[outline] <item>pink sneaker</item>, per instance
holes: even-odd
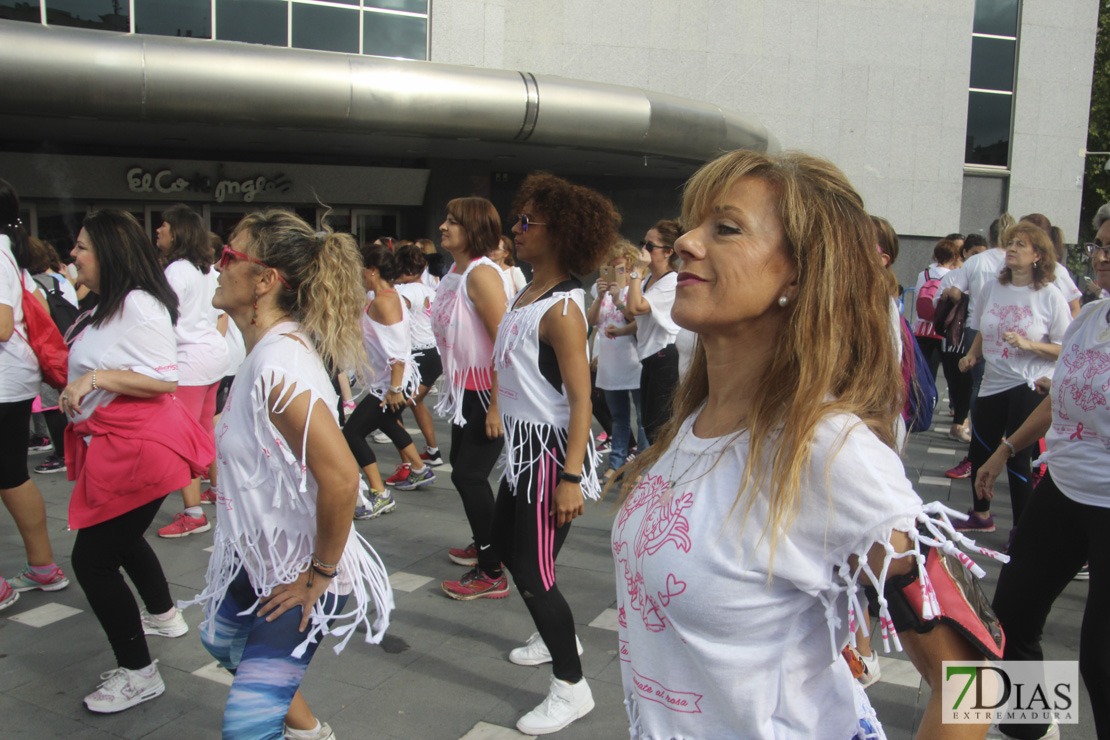
[[[971,462],[965,457],[959,464],[945,473],[946,476],[953,479],[966,479],[971,477]]]
[[[451,561],[459,565],[466,566],[476,566],[478,561],[478,552],[474,543],[472,543],[464,548],[450,548],[448,554]]]
[[[208,531],[211,529],[211,524],[205,515],[198,517],[191,517],[184,511],[175,516],[172,523],[158,530],[158,536],[165,538],[179,538]]]
[[[210,487],[200,493],[201,504],[211,505],[217,503],[217,491]]]

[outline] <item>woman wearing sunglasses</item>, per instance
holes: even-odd
[[[498,400],[506,442],[504,471],[494,513],[493,538],[538,630],[525,645],[510,652],[510,661],[526,666],[552,661],[553,674],[545,701],[519,720],[516,727],[527,736],[557,732],[593,709],[594,701],[582,671],[572,613],[556,582],[554,562],[570,529],[570,522],[584,512],[584,498],[596,499],[600,493],[597,472],[599,460],[591,438],[591,392],[584,299],[581,283],[571,274],[588,274],[595,270],[616,240],[620,218],[611,202],[596,192],[543,172],[527,176],[513,204],[520,215],[512,230],[518,256],[533,265],[533,282],[517,296],[501,323],[492,355],[498,375]]]
[[[337,651],[364,625],[369,643],[381,640],[393,602],[384,568],[367,542],[357,535],[352,524],[359,483],[359,470],[337,423],[337,398],[325,365],[362,375],[367,363],[358,324],[365,305],[360,256],[351,235],[316,231],[291,213],[274,210],[247,215],[236,227],[222,257],[214,306],[228,314],[242,332],[248,354],[233,382],[217,430],[220,511],[205,590],[193,601],[206,607],[200,638],[211,654],[235,676],[223,717],[223,737],[279,740],[284,736],[315,740],[334,737],[329,727],[315,718],[297,689],[324,634],[343,635]]]
[[[199,214],[184,205],[174,205],[162,213],[163,222],[156,232],[156,247],[161,251],[167,280],[179,299],[179,317],[175,327],[178,357],[178,386],[175,395],[206,430],[213,434],[217,389],[230,364],[230,358],[226,341],[217,328],[218,311],[211,305],[216,286],[216,272],[212,268],[213,258],[209,234]],[[211,530],[211,524],[201,509],[202,497],[199,476],[182,490],[185,510],[174,516],[173,522],[158,530],[159,537],[178,538]],[[208,503],[214,503],[215,495],[208,491]]]
[[[1067,584],[1089,563],[1089,584],[1079,646],[1079,664],[1091,701],[1097,737],[1110,737],[1110,656],[1105,619],[1110,597],[1110,543],[1105,536],[1110,526],[1110,491],[1106,477],[1110,461],[1110,300],[1103,299],[1087,304],[1063,335],[1062,352],[1052,377],[1051,396],[1044,399],[1017,430],[1010,434],[978,471],[975,495],[986,500],[992,499],[995,479],[1006,469],[1015,452],[1045,437],[1048,451],[1041,460],[1049,463],[1049,470],[1027,503],[1009,549],[1011,561],[1002,568],[992,606],[1006,627],[1007,639],[1004,660],[1044,660],[1040,641],[1050,609]],[[1095,243],[1086,246],[1098,287],[1110,291],[1110,220],[1101,208]],[[999,728],[1010,738],[1056,737],[1048,725],[1003,725]]]
[[[654,442],[661,428],[671,418],[673,394],[679,379],[679,353],[675,343],[680,328],[671,318],[677,281],[674,265],[677,260],[674,245],[681,232],[679,222],[671,220],[660,220],[646,235],[641,243],[640,258],[630,273],[627,301],[622,310],[628,320],[636,319],[637,350],[641,365],[640,392],[644,426],[649,442]]]
[[[111,644],[118,667],[102,675],[103,684],[84,701],[90,711],[112,714],[161,695],[165,687],[148,649],[144,634],[171,637],[183,635],[189,627],[175,608],[159,560],[143,536],[168,493],[182,488],[206,469],[215,454],[209,437],[183,404],[172,395],[178,383],[178,359],[173,327],[178,318],[178,298],[168,283],[153,245],[133,215],[109,208],[86,216],[72,252],[80,284],[100,298],[95,309],[79,318],[70,331],[69,382],[58,401],[71,422],[66,431],[67,472],[74,485],[69,508],[69,527],[78,531],[72,554],[73,571]],[[146,606],[142,615],[119,569],[125,570]]]

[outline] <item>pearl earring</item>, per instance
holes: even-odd
[[[784,308],[788,305],[789,301],[788,297],[784,295],[778,299],[778,305]]]

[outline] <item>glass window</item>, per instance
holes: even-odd
[[[360,5],[360,0],[327,0],[327,2],[351,5],[356,7]],[[294,3],[300,2],[302,0],[293,0]]]
[[[414,17],[370,12],[364,12],[364,29],[363,54],[422,60],[427,60],[427,19]]]
[[[969,101],[965,161],[969,164],[987,165],[1003,167],[1008,166],[1009,141],[1012,104],[1012,94],[969,92]]]
[[[298,48],[313,49],[357,54],[359,50],[358,10],[294,3],[292,7],[292,46]]]
[[[1016,44],[1015,40],[977,37],[972,38],[972,49],[970,83],[971,88],[1012,91],[1014,82],[1014,71]]]
[[[288,4],[283,0],[219,0],[216,5],[217,9],[216,35],[218,39],[282,46],[287,46],[288,38]]]
[[[211,38],[211,0],[134,0],[136,33],[145,34],[200,38]]]
[[[37,23],[41,22],[40,8],[40,4],[38,0],[0,0],[0,19],[23,21],[28,21]]]
[[[427,0],[365,0],[364,7],[373,7],[391,10],[396,10],[416,13],[427,14],[428,10],[428,4]]]
[[[975,5],[973,32],[986,34],[1016,37],[1019,0],[976,0]]]
[[[122,0],[45,0],[47,24],[65,26],[124,32],[130,32],[129,3]]]

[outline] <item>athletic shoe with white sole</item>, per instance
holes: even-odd
[[[409,470],[407,477],[402,480],[395,483],[394,487],[399,490],[409,491],[427,485],[436,481],[436,476],[431,467],[426,465],[421,471]]]
[[[50,592],[61,590],[67,587],[70,582],[63,572],[56,564],[47,576],[41,576],[36,573],[28,565],[18,575],[7,580],[16,592],[24,592],[34,590]]]
[[[509,660],[514,664],[526,666],[534,666],[552,661],[551,655],[545,643],[537,631],[528,638],[524,646],[513,649],[509,655]],[[580,657],[583,653],[583,647],[578,637],[575,636],[577,652]]]
[[[160,696],[166,688],[154,662],[145,668],[136,670],[118,668],[101,674],[102,682],[96,691],[85,697],[84,702],[87,710],[98,713],[115,713]]]
[[[0,577],[0,611],[8,608],[18,601],[20,595],[18,591],[11,587],[7,581]]]
[[[165,538],[179,538],[208,531],[211,529],[211,524],[204,513],[199,517],[192,517],[185,512],[181,512],[174,516],[172,523],[158,530],[158,536]]]
[[[550,734],[560,731],[576,720],[584,716],[594,708],[592,693],[584,677],[573,685],[552,676],[548,695],[537,707],[522,717],[516,724],[518,730],[524,734],[532,736]]]
[[[190,630],[180,610],[175,607],[171,617],[164,620],[156,617],[143,609],[141,613],[141,618],[144,634],[148,635],[172,638],[183,636]]]
[[[314,730],[303,731],[284,726],[284,731],[283,736],[284,740],[336,740],[336,735],[330,726],[325,722],[317,720],[317,726]]]
[[[444,463],[438,447],[433,453],[432,448],[425,446],[424,450],[420,455],[420,459],[426,464],[435,467],[441,466]]]

